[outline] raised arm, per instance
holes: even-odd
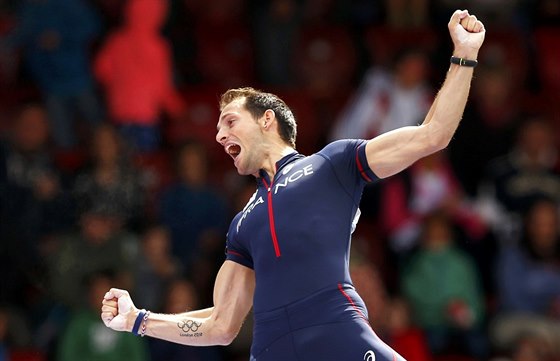
[[[448,145],[461,119],[467,100],[473,73],[473,67],[451,64],[445,80],[425,119],[421,125],[400,128],[381,135],[369,141],[366,147],[366,153],[369,166],[378,177],[383,178],[396,174],[406,168],[419,159],[442,149]],[[448,23],[449,30],[454,46],[453,56],[465,59],[476,60],[480,48],[484,40],[485,32],[483,24],[473,15],[469,15],[467,10],[456,10]]]
[[[250,269],[231,261],[225,261],[217,275],[214,291],[214,307],[178,314],[160,314],[150,313],[146,323],[145,335],[181,344],[198,346],[221,345],[227,345],[236,337],[246,316],[251,308],[255,284],[254,272]],[[134,305],[127,291],[112,288],[104,297],[101,316],[106,326],[118,331],[132,331],[135,322],[140,312]]]

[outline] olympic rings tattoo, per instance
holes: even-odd
[[[202,323],[197,322],[192,320],[185,320],[177,323],[177,325],[182,331],[186,333],[189,332],[197,332]]]

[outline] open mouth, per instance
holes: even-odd
[[[239,155],[241,151],[241,147],[239,145],[235,144],[230,144],[226,146],[226,152],[234,159]]]

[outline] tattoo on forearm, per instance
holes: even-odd
[[[190,337],[198,337],[202,336],[202,332],[196,332],[198,331],[202,324],[201,322],[197,322],[193,320],[187,319],[186,319],[177,323],[178,328],[182,331],[179,336]]]

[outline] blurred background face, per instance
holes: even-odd
[[[46,112],[41,106],[32,106],[23,110],[16,122],[14,130],[14,142],[17,148],[22,151],[27,152],[39,150],[46,145],[49,135],[48,121]]]
[[[409,53],[401,59],[396,67],[396,78],[398,83],[405,88],[411,88],[426,82],[428,74],[428,62],[426,57],[423,53]]]
[[[156,227],[149,230],[145,235],[143,239],[143,246],[144,254],[148,255],[149,257],[160,258],[160,257],[168,254],[170,247],[170,243],[169,234],[164,228],[160,227]]]
[[[537,158],[549,152],[554,147],[553,142],[553,133],[548,125],[543,121],[537,121],[530,121],[521,131],[520,145],[524,152],[532,158]]]
[[[451,243],[452,235],[451,227],[447,219],[441,216],[435,215],[428,218],[425,223],[423,234],[423,243],[424,247],[430,250],[435,251],[441,250],[447,246]]]
[[[94,244],[101,244],[108,240],[115,232],[118,226],[118,220],[108,215],[93,213],[86,213],[81,216],[81,227],[83,236],[90,242]]]
[[[486,69],[481,72],[482,74],[474,79],[474,95],[479,102],[486,103],[502,104],[510,98],[512,88],[511,75],[506,71],[498,69]]]
[[[115,129],[109,126],[100,126],[95,132],[93,136],[92,149],[92,156],[98,163],[105,164],[115,163],[118,159],[121,151],[119,136]]]
[[[402,331],[410,327],[411,322],[410,317],[408,306],[404,300],[400,298],[394,298],[390,304],[388,315],[388,321],[390,329],[394,332]]]
[[[165,312],[172,313],[179,313],[184,312],[187,310],[193,310],[197,306],[198,300],[196,296],[195,290],[192,284],[185,280],[179,280],[170,284],[165,306]]]
[[[558,237],[558,211],[556,205],[550,202],[541,202],[534,206],[529,216],[528,229],[529,237],[536,252],[541,255],[544,255],[555,251]]]
[[[190,145],[184,147],[180,152],[177,163],[179,177],[186,183],[193,186],[200,186],[205,184],[206,182],[207,162],[205,153],[203,149],[196,145]]]
[[[105,294],[110,288],[115,286],[113,280],[109,277],[101,275],[94,275],[90,281],[88,296],[88,301],[91,308],[97,311],[99,308],[100,300],[102,300]]]

